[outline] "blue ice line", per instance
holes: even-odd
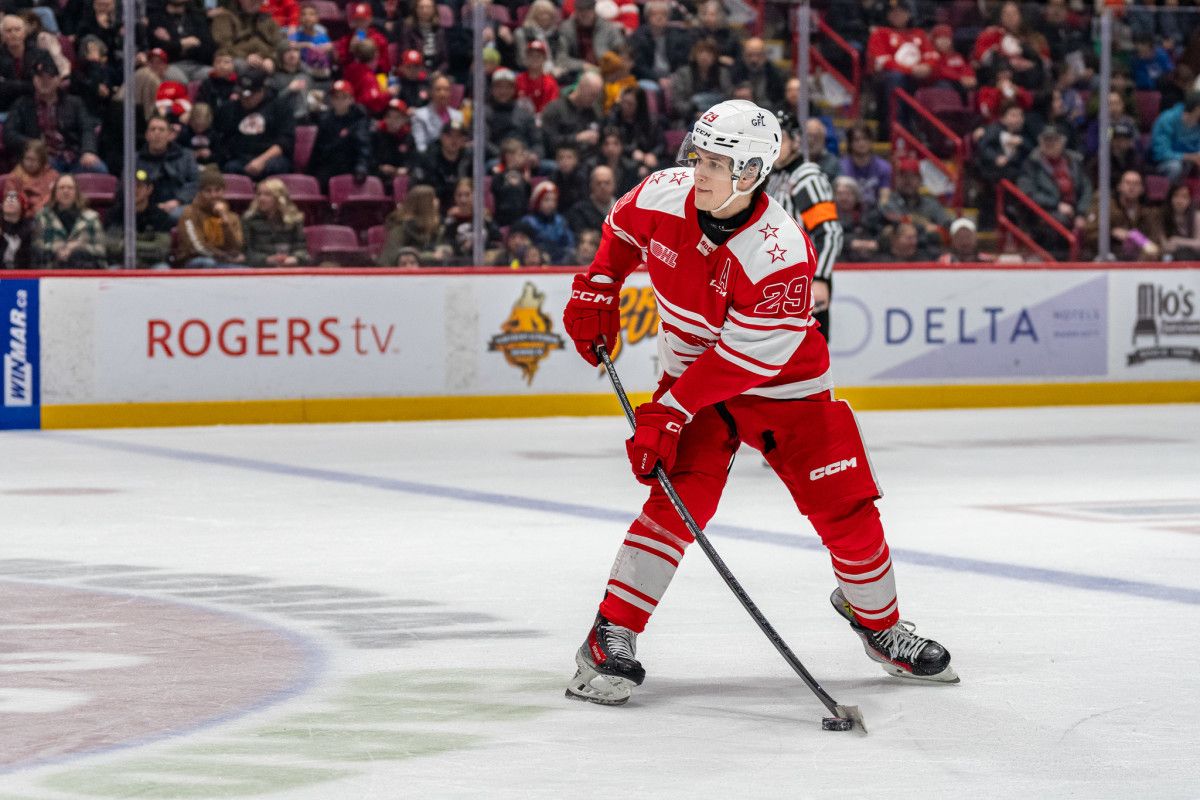
[[[65,440],[78,444],[176,460],[349,485],[451,500],[561,515],[624,525],[631,519],[631,512],[592,506],[367,475],[149,445],[111,441],[67,433],[42,431],[34,435]],[[1200,606],[1200,590],[1112,577],[932,553],[916,550],[892,548],[892,553],[903,562],[951,571],[972,573],[1070,588],[1104,592]],[[805,550],[823,551],[824,547],[816,537],[782,533],[729,524],[710,524],[705,532],[714,536]]]

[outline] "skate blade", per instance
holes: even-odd
[[[631,696],[634,683],[628,679],[600,674],[581,658],[577,656],[577,672],[565,689],[566,698],[603,705],[614,706],[626,704]]]
[[[879,662],[888,673],[896,677],[911,681],[929,683],[957,684],[961,682],[959,677],[951,666],[947,666],[944,670],[934,675],[926,676],[918,676],[900,669],[889,663]]]

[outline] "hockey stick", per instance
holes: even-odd
[[[661,465],[656,465],[654,474],[679,515],[720,576],[766,637],[789,665],[834,717],[823,720],[823,728],[827,730],[848,730],[855,727],[866,735],[867,730],[858,706],[839,705],[809,672],[758,608],[724,562],[685,506]],[[595,351],[603,364],[630,426],[636,430],[634,411],[604,344],[595,344]]]

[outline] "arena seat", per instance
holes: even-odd
[[[317,133],[316,125],[297,125],[295,129],[295,135],[293,157],[293,167],[298,174],[306,172],[310,161]]]
[[[243,212],[254,199],[255,187],[253,180],[247,176],[239,174],[224,174],[226,185],[225,198],[231,209],[239,213]]]
[[[116,176],[106,174],[81,172],[74,174],[80,195],[86,199],[90,207],[99,210],[106,209],[114,203],[118,186],[118,180]]]
[[[380,255],[386,242],[387,231],[385,225],[376,225],[369,228],[366,233],[367,243],[367,253],[373,264],[377,262]]]
[[[317,179],[311,175],[290,173],[274,176],[281,180],[287,188],[292,200],[305,214],[306,225],[314,225],[323,219],[325,210],[328,206],[328,199],[321,191]]]
[[[360,266],[368,264],[367,250],[359,245],[357,234],[351,227],[339,225],[315,225],[305,227],[304,232],[309,253],[314,263],[319,264],[323,262],[332,261],[340,265],[353,266]]]
[[[353,175],[346,174],[331,177],[329,181],[329,199],[334,211],[334,222],[347,225],[357,230],[363,230],[383,217],[394,205],[393,201],[387,197],[381,180],[375,176],[368,176],[362,184],[356,184]]]

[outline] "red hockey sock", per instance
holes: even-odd
[[[874,500],[867,499],[849,502],[810,514],[809,519],[830,552],[834,573],[839,586],[861,624],[873,630],[883,630],[895,624],[899,618],[898,604],[889,550]]]

